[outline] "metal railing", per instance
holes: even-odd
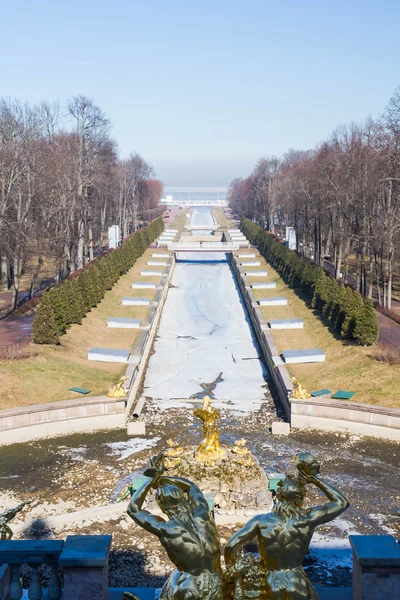
[[[32,338],[32,333],[30,332],[13,342],[9,344],[4,345],[0,345],[0,359],[9,359],[18,358],[30,342]]]

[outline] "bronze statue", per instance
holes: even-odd
[[[123,376],[116,385],[112,386],[108,392],[106,396],[109,398],[124,398],[127,394],[127,389],[123,387],[123,385],[128,378],[127,376]]]
[[[291,393],[292,398],[297,399],[307,399],[311,398],[311,394],[309,394],[304,386],[294,377],[292,377],[291,380],[294,386],[294,388],[292,394]]]
[[[0,540],[10,540],[13,535],[13,530],[9,527],[8,523],[27,505],[31,504],[32,501],[28,501],[23,503],[22,503],[15,507],[7,510],[0,514]]]
[[[195,484],[185,478],[164,476],[164,454],[161,453],[152,458],[144,474],[152,479],[135,492],[130,501],[127,511],[130,517],[139,525],[159,538],[170,559],[177,567],[163,587],[159,600],[222,600],[222,573],[220,563],[220,543],[215,523],[209,511],[208,504],[201,491]],[[168,520],[153,514],[142,508],[144,502],[151,489],[156,489],[156,501]]]
[[[202,422],[202,427],[204,438],[200,444],[196,452],[196,458],[199,462],[212,463],[218,457],[226,455],[226,451],[221,447],[220,442],[217,421],[220,417],[219,411],[211,406],[211,400],[207,395],[203,399],[203,406],[194,410],[193,415],[199,418]]]
[[[279,485],[276,495],[276,501],[273,512],[254,517],[244,527],[234,534],[225,547],[225,558],[229,574],[237,579],[234,598],[246,598],[245,591],[240,581],[241,573],[241,559],[238,553],[242,547],[257,538],[259,543],[262,568],[262,581],[258,583],[258,591],[254,590],[253,598],[264,600],[318,600],[318,596],[308,579],[302,567],[302,562],[307,552],[316,526],[329,522],[345,511],[349,505],[347,499],[333,486],[319,477],[320,465],[310,453],[301,453],[296,458],[297,468],[299,472],[298,478],[289,475]],[[329,501],[324,504],[308,508],[303,508],[307,484],[313,484],[327,496]]]

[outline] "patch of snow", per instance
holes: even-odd
[[[369,518],[374,521],[379,525],[382,530],[391,535],[393,535],[397,536],[397,531],[394,529],[384,524],[385,522],[389,517],[386,515],[380,513],[376,514],[372,513],[368,515]]]
[[[107,445],[111,450],[110,454],[115,455],[121,454],[118,460],[122,460],[129,457],[133,454],[150,448],[156,445],[161,438],[159,437],[155,437],[150,439],[133,438],[125,442],[117,442],[107,443]]]
[[[88,448],[84,446],[83,447],[71,448],[62,448],[61,451],[62,454],[67,456],[73,460],[74,461],[80,461],[84,460],[84,456],[87,452]]]

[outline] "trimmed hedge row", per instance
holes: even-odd
[[[160,235],[164,228],[163,219],[160,217],[146,227],[126,238],[121,246],[104,254],[93,261],[81,270],[74,273],[66,280],[43,294],[33,322],[33,341],[38,344],[60,344],[60,338],[71,324],[81,324],[86,314],[102,300],[106,291],[111,289],[118,279],[130,269],[153,241]]]
[[[359,292],[329,277],[322,268],[311,262],[306,258],[298,255],[284,245],[273,236],[246,218],[242,218],[241,225],[241,230],[251,242],[257,246],[260,252],[290,286],[301,288],[311,301],[311,306],[323,315],[329,323],[342,337],[354,340],[360,345],[372,345],[378,341],[379,331],[377,319],[372,301],[367,298],[363,299]]]

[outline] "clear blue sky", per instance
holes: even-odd
[[[110,117],[122,157],[136,150],[153,164],[158,175],[169,185],[226,185],[234,176],[246,176],[259,156],[269,154],[281,154],[289,148],[308,149],[327,137],[336,125],[380,114],[400,80],[400,46],[399,41],[400,3],[396,0],[242,0],[140,0],[0,0],[1,29],[0,44],[0,95],[18,97],[25,100],[57,99],[62,103],[75,94],[89,95]]]

